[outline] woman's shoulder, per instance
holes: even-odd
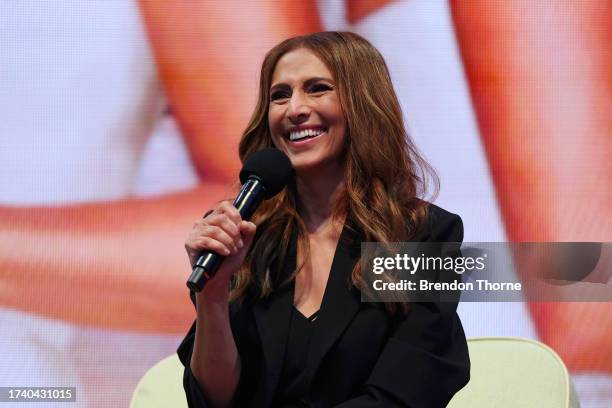
[[[414,237],[411,241],[455,242],[461,242],[463,239],[463,223],[461,217],[438,206],[432,203],[425,203],[426,213],[426,219],[418,233]]]

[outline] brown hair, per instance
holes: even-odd
[[[242,163],[256,151],[273,145],[268,124],[268,111],[272,75],[279,59],[286,53],[299,48],[309,49],[324,62],[334,77],[347,126],[346,144],[344,152],[345,172],[345,189],[334,210],[334,214],[344,214],[366,241],[389,242],[408,240],[419,230],[426,217],[426,203],[418,197],[426,193],[426,182],[433,181],[435,194],[438,188],[438,180],[434,171],[420,155],[405,129],[401,109],[385,62],[379,51],[363,38],[351,32],[321,32],[292,38],[280,43],[266,54],[261,70],[258,101],[254,112],[240,142],[239,152]],[[242,268],[235,274],[230,299],[242,299],[249,289],[254,289],[258,297],[266,297],[278,286],[294,278],[295,273],[287,279],[273,275],[284,263],[292,234],[296,232],[301,248],[308,248],[305,225],[297,210],[295,185],[291,185],[280,194],[264,203],[255,214],[254,221],[258,226],[254,242]],[[357,261],[351,276],[352,285],[361,287],[361,263]],[[390,312],[397,310],[397,303],[385,305]]]

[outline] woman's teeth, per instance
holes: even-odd
[[[309,137],[314,137],[319,135],[325,131],[322,129],[306,129],[308,130],[304,130],[290,133],[289,138],[292,141],[294,141]]]

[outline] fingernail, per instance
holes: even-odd
[[[237,244],[238,248],[243,248],[244,244],[242,239],[239,239]]]
[[[224,255],[229,255],[231,252],[229,249],[225,248],[223,251]]]

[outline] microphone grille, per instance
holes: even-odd
[[[241,183],[245,183],[250,176],[255,176],[260,179],[266,189],[266,198],[270,198],[280,192],[289,182],[294,172],[289,159],[281,150],[274,148],[265,148],[256,152],[246,160],[239,175]]]

